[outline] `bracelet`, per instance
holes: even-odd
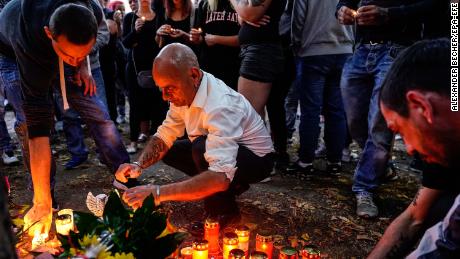
[[[141,162],[136,161],[131,163],[131,164],[137,165],[141,170],[143,170],[143,168],[140,163]]]

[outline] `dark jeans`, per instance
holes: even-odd
[[[205,199],[205,210],[212,215],[217,215],[233,213],[239,209],[235,200],[235,196],[239,195],[249,189],[249,184],[255,183],[259,182],[269,176],[274,164],[273,159],[273,154],[268,154],[263,157],[258,156],[240,144],[236,160],[237,160],[235,175],[229,187],[226,191],[213,194]],[[192,143],[189,139],[176,140],[171,148],[163,159],[164,163],[181,171],[190,176],[196,175],[204,171],[208,170],[208,164],[204,157],[206,140],[206,136],[197,137]]]
[[[325,118],[324,138],[327,150],[327,159],[331,162],[339,162],[341,158],[346,136],[346,122],[341,93],[340,88],[340,78],[344,63],[351,54],[341,54],[337,55],[322,55],[296,58],[297,72],[297,92],[299,97],[301,112],[299,131],[300,139],[299,159],[305,163],[312,163],[315,157],[315,149],[317,148],[320,131],[319,123],[321,110]]]
[[[108,114],[106,102],[103,77],[100,68],[92,69],[92,74],[97,86],[97,94],[92,96],[83,94],[83,88],[76,86],[66,79],[66,87],[69,105],[72,108],[63,112],[64,131],[66,135],[66,138],[69,151],[73,156],[86,156],[88,152],[84,143],[84,136],[80,118],[84,121],[88,127],[90,133],[96,144],[100,156],[101,162],[107,165],[112,173],[116,171],[121,163],[129,162],[129,157],[118,130]],[[66,77],[71,75],[72,69],[66,68]],[[58,106],[63,110],[63,105],[61,101]]]
[[[285,65],[283,72],[277,77],[273,83],[266,106],[269,119],[270,127],[275,150],[278,153],[285,153],[287,150],[287,145],[288,131],[286,123],[286,112],[284,103],[290,87],[295,78],[295,65],[293,56],[290,49],[284,49]]]
[[[387,43],[374,45],[368,44],[362,44],[358,45],[352,57],[347,61],[342,72],[341,87],[347,118],[350,133],[352,137],[363,149],[360,159],[355,172],[354,183],[352,188],[354,193],[365,192],[372,192],[378,187],[386,172],[393,138],[392,132],[388,129],[385,121],[380,111],[379,102],[379,97],[381,86],[386,74],[397,55],[405,46],[395,44]]]
[[[11,152],[15,149],[14,148],[11,142],[11,138],[8,132],[7,126],[5,120],[5,114],[4,99],[5,101],[4,94],[4,84],[1,80],[1,76],[0,78],[0,156],[1,156],[3,152]]]

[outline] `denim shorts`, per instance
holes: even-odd
[[[284,66],[284,57],[281,44],[270,43],[272,44],[252,44],[242,45],[241,48],[240,56],[242,60],[240,68],[240,76],[250,80],[267,83],[273,82],[276,78],[279,75],[283,72]]]

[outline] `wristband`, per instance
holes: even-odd
[[[136,161],[131,163],[131,164],[137,165],[142,171],[143,168],[140,163],[141,162]]]

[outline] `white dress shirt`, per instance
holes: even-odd
[[[174,141],[179,137],[183,136],[185,128],[189,139],[193,142],[198,136],[207,136],[206,143],[206,151],[204,156],[209,165],[208,170],[218,172],[224,172],[231,181],[233,179],[236,169],[236,160],[239,144],[246,147],[259,157],[262,157],[274,151],[271,138],[260,116],[254,109],[246,98],[242,95],[229,87],[222,81],[216,78],[212,75],[203,71],[203,75],[201,83],[194,99],[190,106],[183,106],[179,107],[171,104],[168,112],[166,118],[158,129],[155,135],[163,140],[169,148],[173,145]]]

